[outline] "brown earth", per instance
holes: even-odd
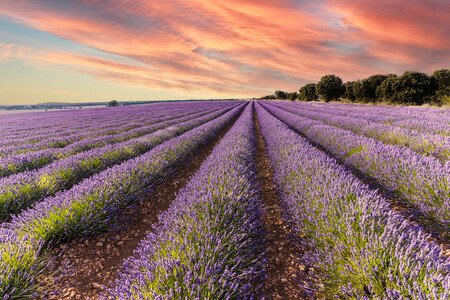
[[[146,237],[158,220],[158,215],[169,207],[170,203],[174,200],[180,189],[184,187],[216,145],[238,118],[236,118],[227,126],[211,141],[196,151],[176,170],[164,181],[159,183],[146,200],[132,206],[124,212],[119,221],[120,226],[103,233],[94,236],[77,239],[60,245],[49,251],[49,262],[45,271],[37,278],[38,284],[37,288],[38,294],[37,299],[97,299],[107,285],[117,278],[117,273],[123,265],[124,260],[131,256],[141,240]]]
[[[288,223],[283,217],[284,214],[280,198],[277,192],[274,182],[274,174],[267,152],[265,142],[260,130],[259,122],[254,111],[254,117],[257,139],[257,151],[256,155],[257,175],[260,186],[262,200],[264,207],[262,219],[267,235],[267,248],[266,250],[268,262],[266,278],[264,286],[264,294],[267,299],[319,299],[315,294],[315,285],[313,278],[313,270],[302,262],[302,254],[306,251],[301,244],[295,243],[290,235],[291,229]]]
[[[353,167],[348,165],[341,159],[319,144],[312,141],[305,135],[295,128],[285,123],[288,127],[301,136],[308,140],[308,142],[318,149],[324,152],[329,156],[333,158],[340,164],[353,173],[354,176],[374,190],[384,198],[387,200],[390,205],[391,209],[399,213],[406,219],[421,227],[424,231],[430,235],[430,239],[437,243],[442,248],[444,255],[449,256],[450,258],[450,233],[447,227],[440,224],[428,216],[424,214],[416,207],[412,203],[388,190],[375,179],[365,174]],[[275,115],[271,115],[278,119]]]

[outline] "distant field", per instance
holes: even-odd
[[[19,113],[0,112],[0,295],[2,299],[228,299],[411,299],[450,299],[450,110],[419,107],[376,106],[333,103],[276,101],[179,101],[134,106]]]

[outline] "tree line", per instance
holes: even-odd
[[[436,71],[430,76],[422,72],[410,71],[406,71],[400,76],[395,74],[381,75],[379,74],[370,76],[366,78],[354,81],[349,81],[344,83],[340,77],[333,74],[323,76],[317,83],[309,83],[301,87],[298,92],[287,92],[279,90],[275,91],[274,95],[269,95],[261,98],[264,99],[282,99],[308,101],[313,101],[321,99],[327,101],[346,99],[352,102],[372,103],[379,102],[388,102],[398,104],[408,104],[421,105],[427,103],[441,105],[450,103],[450,69],[441,69]]]

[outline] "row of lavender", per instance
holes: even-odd
[[[319,110],[326,109],[331,111],[335,114],[349,117],[360,118],[379,123],[383,123],[421,131],[450,136],[450,111],[447,109],[442,109],[415,107],[404,107],[382,106],[347,104],[298,103],[298,107],[312,108],[313,107]]]
[[[361,136],[350,131],[327,125],[320,121],[302,117],[267,104],[263,104],[270,112],[303,134],[312,141],[322,146],[349,166],[374,179],[388,190],[398,195],[416,206],[426,215],[438,222],[446,228],[450,225],[450,163],[443,165],[437,160],[430,157],[422,156],[406,148],[384,144],[373,139]]]
[[[33,293],[33,283],[35,275],[39,272],[40,262],[43,258],[42,253],[48,246],[55,245],[60,241],[91,234],[115,225],[116,217],[127,207],[131,204],[146,197],[152,190],[156,183],[169,177],[179,164],[187,160],[200,147],[209,142],[242,111],[243,103],[222,115],[179,136],[171,139],[140,156],[112,167],[83,181],[69,190],[57,194],[38,203],[32,208],[25,211],[13,218],[11,222],[3,224],[0,230],[0,283],[0,295],[7,299],[14,298],[26,297]],[[165,130],[170,132],[172,127]]]
[[[98,122],[87,124],[83,121],[83,125],[74,125],[73,127],[55,132],[49,130],[41,134],[31,132],[27,134],[23,134],[18,138],[8,141],[4,139],[3,144],[0,148],[0,154],[2,157],[6,157],[17,154],[30,152],[50,148],[62,148],[70,144],[88,137],[103,135],[110,135],[137,128],[156,117],[167,115],[167,111],[163,111],[155,113],[155,112],[140,117],[131,115],[127,118],[123,117],[115,119],[105,120],[101,123]]]
[[[116,299],[250,299],[255,297],[263,279],[265,263],[262,226],[260,218],[261,204],[256,192],[255,167],[254,155],[255,149],[255,133],[252,118],[252,105],[248,105],[240,118],[214,149],[191,180],[180,192],[167,211],[163,213],[153,233],[143,240],[132,258],[125,262],[124,270],[114,286],[104,298],[112,297]]]
[[[157,124],[153,128],[152,132],[138,138],[134,138],[127,141],[97,148],[57,161],[41,169],[21,173],[0,179],[0,220],[7,219],[12,214],[18,213],[23,209],[44,198],[53,195],[59,191],[70,188],[70,187],[83,179],[105,170],[105,169],[128,159],[139,156],[164,141],[179,135],[187,131],[219,116],[232,108],[227,107],[206,114],[202,113],[194,118],[188,117],[171,120]]]
[[[0,143],[0,147],[11,145],[18,145],[22,144],[33,143],[50,138],[61,137],[66,133],[75,133],[78,131],[93,129],[94,130],[107,128],[102,125],[111,123],[115,120],[119,122],[128,119],[131,115],[135,121],[159,113],[170,108],[166,105],[156,104],[143,107],[139,110],[134,107],[117,109],[90,109],[79,112],[75,110],[66,111],[50,112],[28,113],[24,114],[3,116],[0,120],[2,124],[1,131],[2,140]],[[21,122],[15,122],[17,118]]]
[[[195,106],[200,107],[204,106],[205,102],[189,102],[191,103],[181,102],[176,104],[164,102],[165,103],[157,103],[149,105],[122,107],[118,108],[99,108],[79,110],[55,111],[31,113],[25,113],[9,115],[5,115],[0,118],[0,135],[2,139],[0,146],[3,146],[4,141],[11,139],[18,139],[39,137],[45,136],[49,137],[54,136],[66,130],[88,128],[85,126],[90,126],[94,128],[112,120],[123,120],[130,116],[137,118],[149,116],[167,110],[180,110]],[[210,105],[215,105],[211,101]]]
[[[87,124],[84,119],[81,125],[79,121],[72,124],[68,121],[69,128],[60,128],[56,133],[56,129],[48,130],[44,130],[40,134],[36,128],[36,132],[23,133],[13,141],[8,141],[3,137],[0,149],[0,156],[6,157],[11,155],[44,149],[51,147],[56,148],[61,148],[88,137],[103,135],[111,135],[136,128],[146,124],[148,122],[152,122],[154,118],[166,116],[170,114],[177,114],[189,111],[193,111],[217,107],[229,104],[225,102],[219,102],[215,103],[206,103],[202,105],[193,105],[189,107],[184,107],[184,105],[174,104],[172,106],[162,105],[149,105],[152,109],[145,107],[140,111],[127,114],[126,108],[121,115],[110,117],[106,110],[99,112],[99,116],[95,116],[95,120]]]
[[[304,117],[322,121],[326,124],[346,129],[365,136],[379,140],[385,143],[407,147],[420,154],[433,156],[439,159],[444,163],[450,160],[450,136],[444,136],[436,134],[409,129],[397,126],[374,122],[364,118],[364,114],[360,114],[359,117],[351,116],[337,115],[335,109],[326,107],[319,109],[312,109],[311,107],[294,105],[283,103],[283,105],[277,104],[273,105]]]
[[[39,168],[57,160],[62,159],[81,152],[107,145],[122,142],[148,134],[169,123],[175,119],[179,119],[179,123],[199,115],[219,109],[224,106],[219,106],[213,108],[192,110],[177,114],[170,111],[165,111],[163,115],[149,118],[146,122],[131,126],[125,124],[123,128],[117,129],[113,131],[109,130],[105,133],[97,132],[87,134],[84,132],[78,134],[83,137],[79,139],[64,138],[67,141],[72,141],[63,147],[55,147],[45,148],[46,142],[39,149],[44,147],[44,150],[32,151],[27,147],[27,152],[6,157],[0,159],[0,178],[25,171]],[[127,120],[122,122],[126,124]]]
[[[337,162],[316,148],[267,111],[258,104],[257,110],[262,132],[267,144],[270,159],[275,171],[276,180],[285,210],[300,243],[305,243],[310,250],[303,258],[312,267],[319,270],[324,282],[323,294],[328,298],[357,299],[450,299],[450,259],[442,254],[440,247],[433,242],[428,241],[428,236],[419,228],[413,225],[391,210],[387,201],[357,179]],[[291,124],[296,124],[294,115],[284,118]],[[306,127],[306,123],[302,121],[301,125]],[[309,122],[310,127],[315,122]]]
[[[73,126],[67,127],[67,126],[45,130],[42,132],[31,132],[21,133],[16,136],[8,138],[3,138],[0,147],[0,154],[4,157],[16,153],[32,151],[38,150],[47,147],[63,147],[73,141],[82,139],[87,134],[107,134],[111,131],[120,130],[122,126],[131,128],[136,126],[136,122],[145,122],[151,115],[147,115],[141,116],[133,116],[133,122],[124,123],[127,119],[123,116],[117,117],[116,119],[102,120],[101,124],[97,119],[90,122],[85,121],[81,124],[70,124]]]

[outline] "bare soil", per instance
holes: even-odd
[[[424,214],[415,206],[405,199],[393,193],[380,184],[376,179],[365,174],[353,167],[348,165],[341,159],[319,144],[312,141],[306,136],[304,134],[288,124],[285,123],[287,126],[298,134],[306,139],[316,148],[324,152],[329,156],[333,158],[340,164],[353,173],[354,176],[374,190],[389,202],[391,209],[399,213],[405,218],[421,227],[424,231],[430,235],[430,239],[437,243],[442,248],[444,255],[449,256],[450,258],[450,233],[447,227],[440,224],[428,216]],[[275,115],[271,114],[276,118],[279,119]]]
[[[260,186],[261,196],[264,207],[262,219],[266,232],[267,246],[266,251],[268,262],[267,270],[263,293],[267,299],[319,299],[315,294],[315,284],[313,278],[312,269],[302,262],[302,255],[307,250],[299,243],[295,243],[291,234],[291,229],[288,223],[283,216],[285,215],[280,197],[277,192],[274,182],[274,173],[269,160],[264,139],[260,131],[259,123],[255,111],[254,117],[257,139],[257,151],[256,155],[257,175]]]
[[[181,165],[164,181],[159,183],[145,201],[140,202],[126,210],[120,218],[119,222],[120,226],[114,227],[110,231],[93,236],[77,239],[60,245],[49,251],[49,263],[46,269],[37,279],[38,283],[37,289],[38,293],[37,299],[97,299],[104,289],[117,278],[117,273],[121,268],[125,259],[131,256],[141,240],[147,236],[153,229],[158,220],[158,215],[169,207],[170,203],[174,200],[180,189],[184,187],[216,145],[235,122],[237,117],[227,126],[211,141],[202,146]]]

